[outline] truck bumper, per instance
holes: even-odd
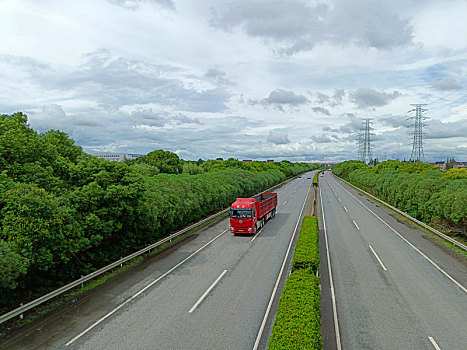
[[[243,229],[238,229],[230,230],[230,232],[234,234],[239,234],[252,235],[255,233],[255,229],[254,231],[253,227],[251,231],[248,231],[248,228],[245,229],[241,228]]]

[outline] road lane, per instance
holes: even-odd
[[[165,349],[235,349],[252,348],[254,343],[285,255],[292,233],[296,225],[311,182],[301,178],[280,196],[280,204],[284,195],[289,198],[276,215],[263,229],[260,236],[252,243],[250,237],[224,235],[141,296],[70,346],[70,348],[90,349],[101,348],[116,348],[147,347]],[[208,287],[224,270],[228,271],[193,313],[187,312]]]
[[[227,219],[203,229],[196,238],[168,254],[152,257],[76,300],[72,304],[54,312],[0,340],[0,348],[14,349],[131,348],[195,349],[218,348],[252,348],[257,334],[294,228],[299,219],[298,214],[313,181],[304,176],[288,183],[278,190],[280,207],[277,214],[252,241],[252,236],[233,236],[229,232],[223,233],[229,227]],[[227,271],[192,313],[188,312],[208,288],[226,269]],[[271,327],[271,319],[269,317],[259,349],[263,348]],[[88,331],[84,331],[109,313],[110,315]],[[277,305],[277,296],[272,308],[272,315]],[[69,346],[64,345],[79,335]],[[143,291],[151,283],[155,283]]]
[[[347,185],[340,186],[330,173],[319,179],[323,206],[329,239],[330,259],[333,273],[342,348],[347,349],[434,349],[430,336],[443,349],[462,349],[467,343],[466,329],[467,301],[466,293],[449,279],[427,260],[371,213],[347,192]],[[443,258],[456,266],[453,270],[465,275],[465,264],[448,255],[441,249],[430,248],[429,253],[437,260]],[[406,234],[413,234],[414,228],[403,227],[399,224],[398,229]],[[363,197],[354,194],[358,199]]]
[[[299,219],[299,212],[312,182],[305,176],[290,182],[278,189],[280,209],[277,214],[252,241],[250,236],[236,237],[224,232],[228,227],[228,219],[223,220],[202,230],[199,236],[170,253],[150,258],[85,295],[72,304],[49,314],[44,318],[0,340],[0,348],[11,349],[122,348],[191,348],[217,348],[220,341],[224,348],[252,347],[264,315],[294,227]],[[228,270],[192,313],[188,312],[211,284],[224,270]],[[271,321],[269,317],[259,349],[263,348],[271,329]],[[272,307],[272,315],[277,305],[277,296]],[[103,320],[91,328],[99,319]]]

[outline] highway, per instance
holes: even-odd
[[[228,232],[228,218],[205,229],[195,238],[172,252],[143,265],[113,282],[102,286],[81,301],[49,316],[43,321],[34,323],[0,343],[0,348],[17,349],[237,349],[264,348],[270,333],[272,321],[283,284],[288,275],[294,240],[297,236],[314,173],[309,173],[290,182],[278,190],[278,211],[276,217],[269,221],[260,232],[253,236],[234,236]]]
[[[465,260],[451,253],[412,225],[403,222],[390,212],[337,179],[328,171],[319,181],[321,197],[320,209],[321,229],[320,239],[323,331],[325,349],[431,349],[454,350],[467,349],[467,278]]]

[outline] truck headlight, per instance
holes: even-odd
[[[232,227],[229,228],[231,229],[229,230],[234,231],[234,228]]]
[[[248,231],[251,232],[252,232],[252,228],[248,228]]]

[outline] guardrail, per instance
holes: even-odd
[[[391,205],[378,198],[367,192],[354,185],[343,179],[333,174],[331,174],[335,177],[351,186],[359,191],[372,198],[378,201],[391,209],[425,228],[439,236],[464,250],[467,250],[467,246],[461,243],[441,232],[422,222],[412,217],[406,213]]]
[[[85,282],[94,278],[138,256],[148,252],[153,249],[194,228],[205,222],[210,220],[228,211],[230,209],[225,209],[177,232],[170,235],[163,239],[127,256],[104,267],[64,286],[47,294],[24,305],[5,314],[0,317],[0,324],[16,316],[18,316],[31,309],[63,293],[80,285]]]
[[[82,284],[87,281],[99,276],[108,271],[138,256],[148,252],[153,249],[200,225],[216,217],[228,212],[229,207],[210,216],[168,236],[119,260],[112,263],[100,269],[78,279],[64,286],[38,298],[7,313],[0,316],[0,324],[14,317],[22,315],[25,312],[59,295]],[[270,191],[281,186],[285,183],[290,181],[300,175],[294,177],[278,184],[264,191]]]

